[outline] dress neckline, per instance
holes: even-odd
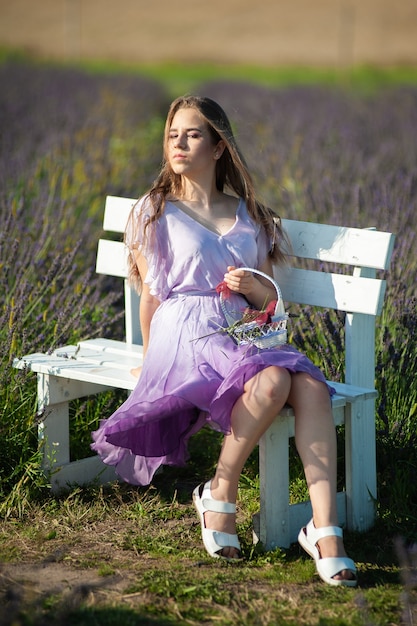
[[[187,219],[192,221],[195,224],[217,238],[223,238],[228,236],[235,228],[237,224],[239,217],[239,213],[242,201],[242,198],[238,198],[238,203],[236,209],[235,216],[235,220],[231,226],[225,233],[221,233],[206,226],[201,222],[183,210],[174,202],[170,200],[168,202],[183,216]]]

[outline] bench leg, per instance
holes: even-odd
[[[259,449],[260,495],[259,538],[266,550],[272,550],[277,547],[287,548],[290,544],[289,487],[289,418],[278,416],[260,440]]]
[[[44,375],[38,374],[38,412],[44,416],[38,427],[38,436],[40,444],[43,445],[43,468],[49,473],[55,464],[65,464],[70,462],[70,456],[69,423],[69,403],[65,401],[55,403],[51,403],[51,399],[56,395],[56,387],[58,383],[57,379],[48,375]]]
[[[84,396],[106,390],[105,387],[91,383],[69,380],[51,375],[38,374],[38,410],[42,417],[38,430],[39,443],[43,446],[43,469],[50,478],[52,490],[57,491],[68,486],[68,484],[85,484],[94,481],[104,484],[116,480],[116,475],[113,467],[107,466],[96,456],[70,462],[69,407],[69,401]]]
[[[346,407],[346,419],[345,423],[346,437],[346,505],[347,525],[348,529],[362,532],[367,530],[373,525],[375,517],[375,502],[377,495],[376,472],[375,400],[359,400]]]
[[[253,520],[254,532],[254,542],[261,541],[266,550],[271,550],[277,547],[287,548],[292,543],[296,542],[300,528],[308,522],[312,515],[312,508],[309,500],[295,504],[289,504],[289,439],[294,436],[294,417],[292,411],[289,407],[284,407],[282,414],[277,417],[259,442],[260,503],[260,513],[255,515]],[[337,507],[339,523],[345,525],[347,517],[346,508],[347,493],[341,491],[337,496]],[[349,493],[357,494],[358,490],[357,482],[363,477],[359,468],[359,476],[355,469],[352,480],[347,478]],[[339,424],[345,422],[345,407],[334,412],[335,423]],[[349,453],[357,448],[357,444],[345,444]],[[352,478],[351,468],[353,463],[347,461],[346,470]],[[354,436],[359,439],[362,435],[354,430]]]
[[[59,403],[61,404],[52,405],[45,408],[43,421],[38,426],[38,436],[40,444],[43,446],[43,467],[45,471],[50,472],[54,466],[69,463],[70,459],[69,432],[69,407],[68,403]]]

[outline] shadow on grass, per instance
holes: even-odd
[[[4,615],[0,619],[0,626],[48,626],[52,624],[62,626],[149,626],[155,625],[164,626],[171,626],[179,623],[178,620],[166,619],[157,616],[153,617],[140,611],[126,607],[97,607],[81,606],[77,608],[77,604],[84,602],[88,599],[89,589],[80,587],[76,590],[71,598],[61,603],[56,607],[48,608],[48,604],[53,602],[52,598],[44,597],[42,603],[29,604],[22,598],[11,592],[2,600]]]
[[[155,476],[152,483],[163,500],[171,501],[175,492],[177,500],[181,503],[186,503],[191,500],[191,495],[193,490],[197,485],[210,479],[214,474],[223,438],[222,434],[207,427],[202,429],[189,440],[189,458],[185,467],[163,467],[163,471]]]

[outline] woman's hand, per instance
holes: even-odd
[[[233,292],[240,293],[244,295],[250,294],[254,289],[256,280],[252,272],[247,271],[237,268],[233,266],[227,266],[227,272],[224,276],[224,281],[229,289]]]
[[[269,302],[276,299],[276,294],[275,289],[269,281],[262,277],[258,277],[251,272],[232,266],[228,266],[226,274],[224,276],[224,282],[232,293],[239,293],[245,296],[250,303],[260,310],[265,308]],[[272,267],[268,259],[260,270],[265,273],[272,276]]]

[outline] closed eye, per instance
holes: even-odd
[[[201,129],[197,128],[190,128],[186,130],[186,133],[188,138],[197,139],[201,137],[203,133],[202,133]],[[175,139],[179,136],[179,131],[176,129],[171,129],[169,133],[169,139]]]

